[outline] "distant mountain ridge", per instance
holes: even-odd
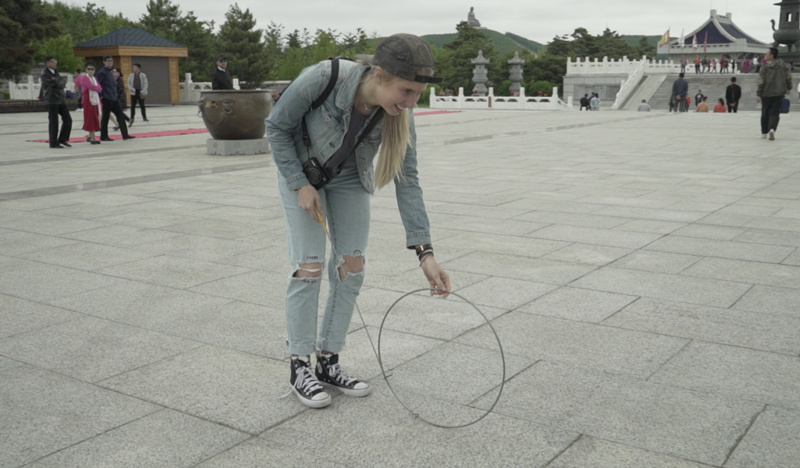
[[[500,55],[504,56],[510,52],[528,50],[532,52],[538,52],[546,47],[542,44],[512,33],[502,33],[488,29],[481,29],[481,32],[487,35],[494,45]],[[420,36],[430,44],[440,48],[457,38],[458,33],[450,33],[446,34],[433,34]]]
[[[540,43],[510,32],[502,33],[489,29],[483,29],[480,31],[487,35],[494,45],[500,55],[504,56],[510,52],[527,50],[535,53],[539,53],[547,48],[546,44]],[[448,33],[446,34],[431,34],[420,36],[430,44],[439,48],[456,39],[459,33]],[[661,38],[661,35],[619,35],[626,42],[634,46],[638,46],[640,41],[643,37],[658,50],[658,43]]]

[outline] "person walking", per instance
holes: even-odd
[[[760,66],[757,90],[757,100],[762,103],[761,124],[762,138],[767,138],[774,141],[780,118],[780,109],[786,94],[793,89],[791,76],[788,65],[778,58],[778,49],[773,47],[765,54],[764,63]]]
[[[148,80],[146,74],[141,71],[141,65],[135,62],[132,67],[133,71],[129,75],[127,79],[128,88],[131,96],[130,126],[133,126],[135,119],[135,115],[137,103],[139,104],[142,116],[142,120],[146,122],[148,121],[146,114],[145,99],[148,93]]]
[[[57,59],[51,56],[45,57],[45,67],[40,78],[43,98],[47,106],[48,114],[49,146],[53,149],[58,149],[66,147],[72,147],[69,141],[72,125],[72,120],[66,104],[66,95],[65,90],[67,78],[60,75],[57,70]],[[58,121],[60,115],[62,123],[60,133],[58,127]]]
[[[80,101],[81,101],[84,109],[83,113],[84,119],[83,130],[88,131],[87,141],[91,144],[101,144],[95,137],[95,132],[100,131],[100,120],[99,116],[100,98],[102,87],[98,82],[95,76],[95,67],[94,63],[90,61],[85,64],[85,75],[81,75],[76,82],[80,85],[81,93]]]
[[[734,76],[735,77],[731,77],[730,83],[726,89],[725,97],[727,104],[727,108],[729,113],[738,113],[738,108],[739,102],[741,98],[742,92],[741,87],[736,83],[738,79]]]
[[[113,70],[114,60],[112,56],[103,56],[103,62],[104,66],[96,73],[96,77],[102,88],[101,101],[102,106],[101,131],[101,141],[112,141],[108,135],[108,122],[112,113],[115,115],[124,140],[136,138],[128,134],[128,130],[125,120],[128,117],[123,113],[118,100],[117,82]]]
[[[347,396],[365,397],[372,391],[369,384],[349,375],[340,363],[339,353],[343,350],[356,298],[364,279],[365,258],[370,220],[370,193],[394,181],[398,206],[406,233],[405,247],[413,250],[433,295],[448,296],[451,287],[449,278],[434,257],[429,224],[418,179],[416,136],[412,109],[429,84],[442,81],[434,76],[434,57],[428,45],[419,37],[407,34],[396,34],[383,40],[372,56],[362,57],[363,63],[340,60],[326,60],[304,69],[283,93],[266,120],[266,131],[278,172],[278,188],[283,204],[287,228],[290,273],[287,286],[286,311],[291,390],[305,406],[319,408],[329,405],[332,399],[322,386],[336,388]],[[329,235],[332,254],[328,264],[330,290],[319,332],[317,328],[317,310],[326,250],[326,231]],[[329,83],[335,84],[322,105],[313,108],[312,103],[321,97]],[[330,81],[334,66],[338,67],[338,80]],[[316,354],[316,367],[311,367],[311,354]],[[372,165],[377,152],[377,170]]]

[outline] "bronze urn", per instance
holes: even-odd
[[[260,139],[265,136],[265,119],[270,113],[273,103],[269,90],[213,90],[201,92],[201,98],[198,102],[198,112],[210,134],[215,140],[245,140]]]

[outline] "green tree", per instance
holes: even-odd
[[[0,45],[0,78],[13,80],[29,72],[34,60],[36,49],[31,45],[31,41],[42,40],[54,37],[58,37],[61,33],[61,29],[57,22],[58,18],[48,12],[43,8],[40,0],[0,0]]]
[[[504,70],[507,70],[507,64],[500,63],[497,51],[490,39],[480,30],[470,27],[466,21],[462,21],[456,27],[458,34],[454,40],[444,45],[440,54],[434,53],[437,60],[437,67],[440,71],[439,75],[443,78],[442,88],[457,90],[460,86],[464,88],[466,94],[471,94],[473,87],[473,70],[474,66],[470,61],[478,56],[480,50],[485,58],[489,59],[488,72],[489,81],[487,87],[502,83]]]
[[[194,81],[210,81],[215,62],[218,39],[214,32],[214,22],[199,21],[193,11],[189,11],[178,24],[174,42],[188,48],[188,57],[181,59],[179,63],[179,72],[182,80],[185,73],[191,73]]]
[[[632,60],[640,57],[640,47],[631,46],[617,33],[606,28],[601,35],[595,36],[591,34],[584,28],[580,27],[575,29],[571,35],[556,36],[552,42],[548,44],[546,50],[548,54],[562,57],[600,59],[606,58],[611,59],[620,59],[626,56]]]
[[[225,16],[227,20],[221,26],[219,34],[219,47],[227,54],[229,71],[233,77],[237,77],[240,81],[240,87],[247,89],[258,88],[267,78],[269,73],[264,41],[262,39],[263,33],[262,29],[255,29],[256,21],[249,9],[241,10],[238,3],[234,3],[229,9]]]
[[[133,27],[134,23],[120,15],[110,16],[105,9],[89,2],[83,8],[73,5],[68,5],[56,0],[52,3],[42,3],[45,10],[57,17],[64,34],[70,34],[75,45],[79,44],[108,33],[114,30],[126,27]]]
[[[43,62],[44,57],[48,56],[52,56],[56,58],[58,62],[58,71],[71,73],[78,69],[83,69],[84,62],[83,58],[76,57],[73,52],[74,41],[70,34],[65,34],[54,38],[49,38],[42,41],[37,41],[35,44],[36,51],[34,57],[37,62]]]
[[[177,34],[183,22],[183,18],[181,12],[180,7],[171,3],[171,0],[149,0],[146,8],[147,12],[140,17],[140,24],[143,29],[155,35],[174,42],[177,41]]]
[[[646,37],[641,37],[637,48],[637,59],[643,56],[647,56],[649,58],[655,58],[657,53],[656,46],[650,43]]]
[[[278,70],[279,65],[285,58],[285,51],[283,35],[283,25],[271,22],[264,33],[265,41],[265,50],[268,70],[270,71],[269,78],[273,80],[279,79],[275,74]]]
[[[214,61],[217,38],[214,34],[214,22],[199,21],[193,11],[183,14],[178,5],[174,4],[169,0],[149,0],[146,8],[147,12],[140,17],[139,27],[153,34],[188,48],[188,57],[180,60],[179,65],[179,73],[182,78],[185,73],[192,73],[193,80],[200,81],[210,80]]]

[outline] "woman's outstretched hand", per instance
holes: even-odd
[[[431,296],[435,294],[440,295],[444,298],[448,297],[451,286],[449,276],[436,261],[432,254],[423,259],[420,265],[430,285],[431,291]]]

